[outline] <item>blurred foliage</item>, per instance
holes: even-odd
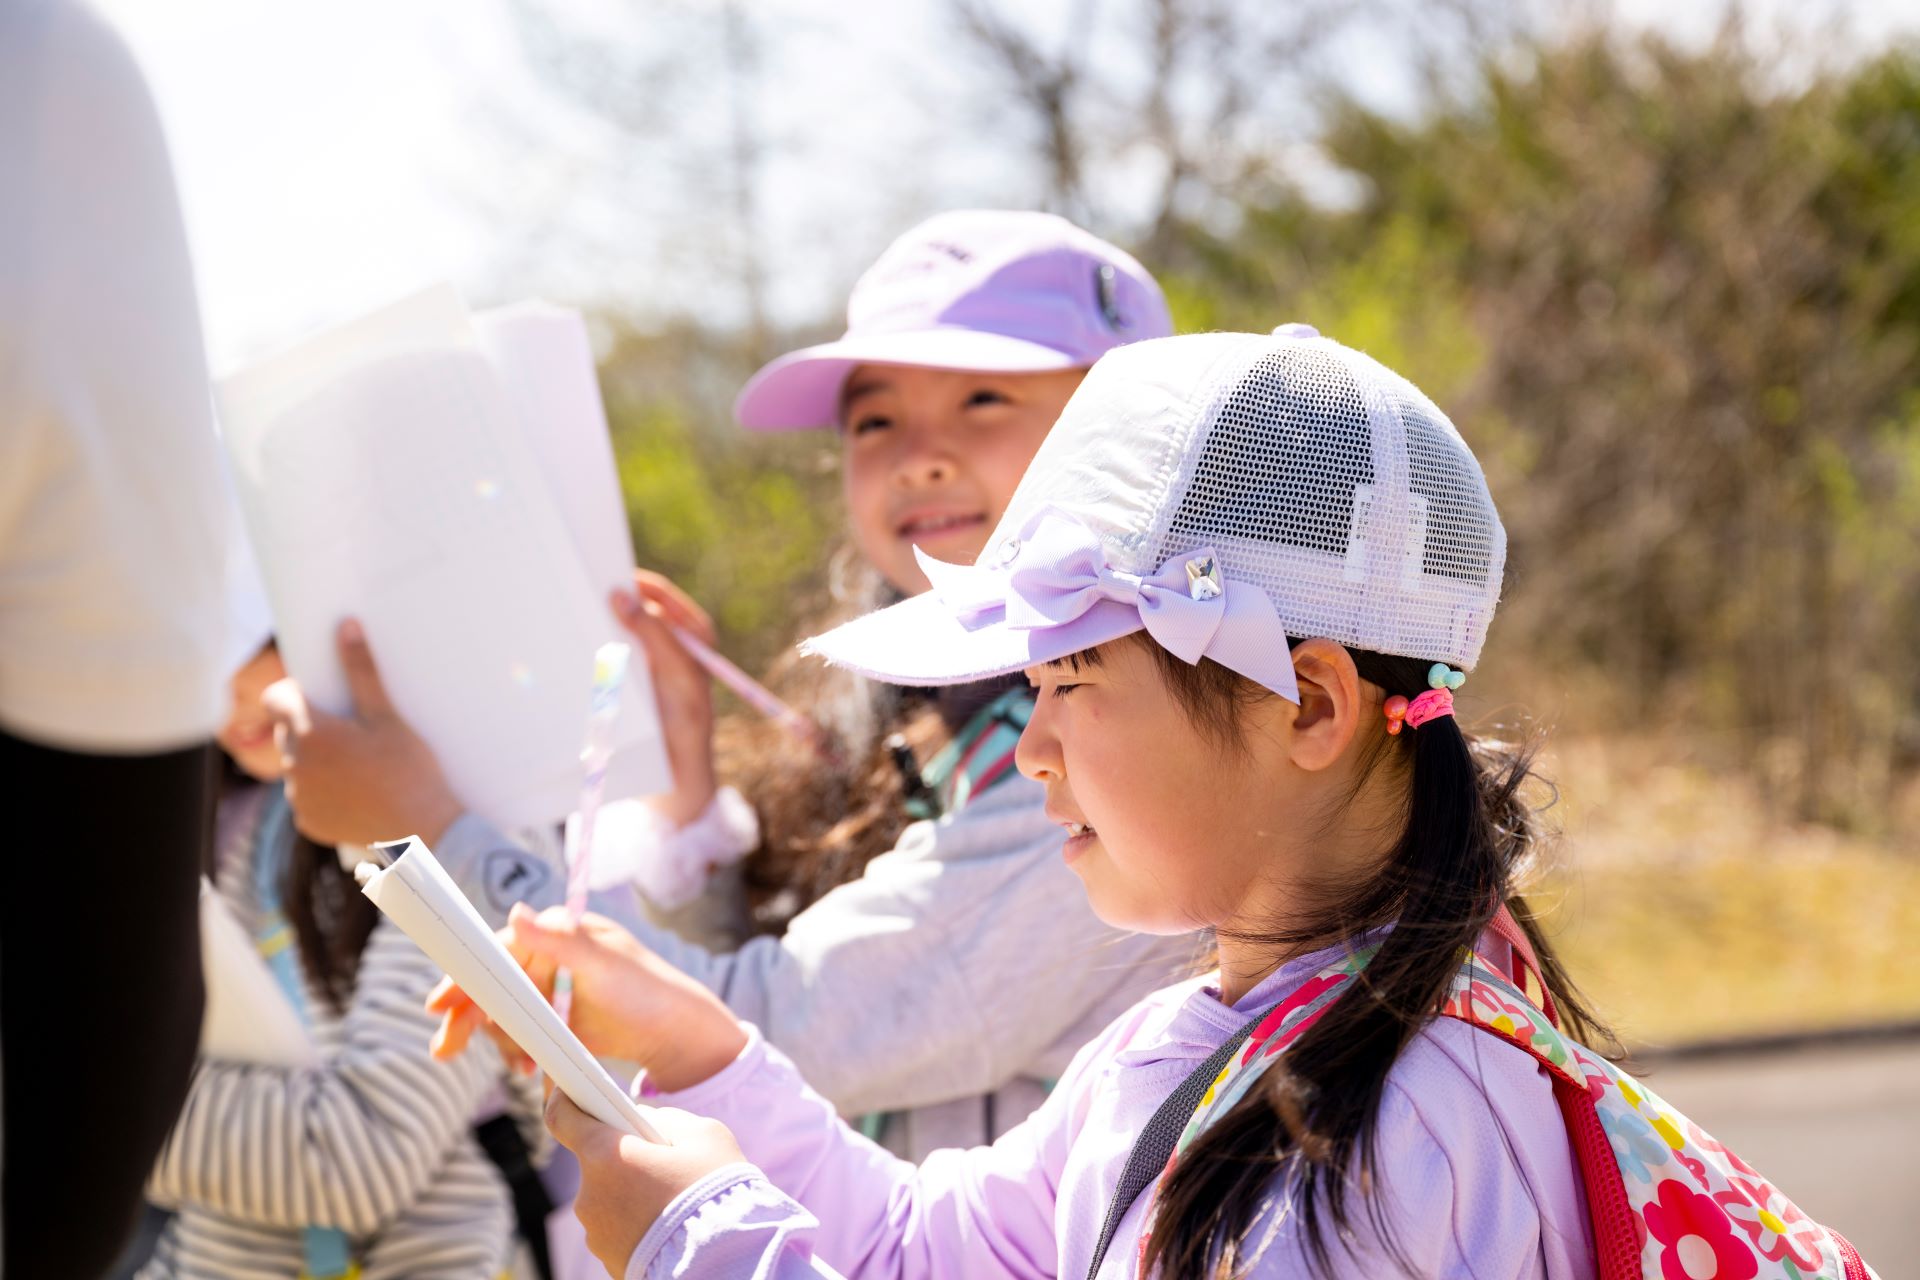
[[[1769,814],[1757,783],[1701,767],[1695,743],[1673,734],[1617,733],[1559,740],[1544,763],[1548,773],[1578,782],[1549,814],[1579,857],[1550,860],[1530,896],[1582,987],[1629,1045],[1656,1046],[1765,1031],[1809,1030],[1920,1016],[1920,967],[1912,964],[1907,941],[1920,926],[1920,862],[1893,846],[1821,826],[1786,823]],[[1894,802],[1908,822],[1920,817],[1920,785],[1909,784]]]
[[[844,535],[836,439],[827,431],[751,435],[730,425],[731,395],[754,368],[731,335],[686,326],[662,333],[618,333],[602,363],[602,382],[638,563],[668,575],[708,608],[737,660],[761,668],[797,639],[806,621],[826,607],[826,562]]]
[[[1702,730],[1794,817],[1876,828],[1891,784],[1920,759],[1920,555],[1920,394],[1920,58],[1899,53],[1784,93],[1776,73],[1731,33],[1700,53],[1595,36],[1485,61],[1473,90],[1408,122],[1345,103],[1332,111],[1322,146],[1362,187],[1351,207],[1331,211],[1284,187],[1249,209],[1232,234],[1194,234],[1178,291],[1197,322],[1250,329],[1301,318],[1405,371],[1450,411],[1481,457],[1512,539],[1507,595],[1489,654],[1493,671],[1598,671],[1603,698],[1576,713],[1589,729],[1673,722]]]
[[[1889,835],[1888,799],[1920,761],[1920,54],[1901,52],[1793,81],[1733,35],[1688,52],[1655,40],[1583,35],[1490,56],[1411,118],[1336,101],[1325,114],[1319,149],[1358,192],[1337,202],[1277,179],[1239,200],[1235,217],[1155,234],[1155,257],[1182,329],[1251,328],[1302,319],[1406,372],[1453,415],[1483,461],[1512,538],[1506,603],[1487,662],[1494,691],[1588,690],[1568,719],[1587,729],[1680,725],[1753,780],[1755,802],[1799,818]],[[641,562],[671,573],[716,612],[729,644],[751,660],[783,649],[824,599],[827,553],[843,536],[831,436],[752,437],[730,425],[729,398],[755,364],[742,337],[690,328],[615,335],[603,368]]]

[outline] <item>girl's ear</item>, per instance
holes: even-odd
[[[1294,720],[1289,754],[1294,764],[1307,771],[1324,770],[1342,758],[1358,732],[1368,701],[1353,659],[1344,647],[1328,639],[1316,638],[1300,642],[1291,649],[1300,701]]]

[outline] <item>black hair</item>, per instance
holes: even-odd
[[[1536,748],[1474,739],[1450,715],[1394,737],[1379,731],[1363,767],[1406,770],[1406,811],[1397,837],[1372,874],[1355,883],[1323,887],[1317,908],[1261,934],[1237,936],[1298,954],[1389,924],[1370,963],[1335,1004],[1268,1068],[1243,1099],[1199,1134],[1161,1185],[1146,1258],[1146,1272],[1195,1280],[1226,1280],[1249,1264],[1249,1233],[1280,1179],[1286,1186],[1317,1273],[1334,1276],[1334,1243],[1350,1234],[1357,1215],[1351,1189],[1378,1185],[1372,1147],[1384,1083],[1400,1051],[1441,1009],[1464,951],[1473,946],[1504,903],[1527,934],[1565,1029],[1576,1039],[1612,1041],[1573,985],[1516,886],[1538,843],[1538,822],[1526,793]],[[1194,667],[1150,644],[1170,690],[1202,731],[1232,741],[1244,705],[1267,695],[1259,686],[1206,659]],[[1415,696],[1427,687],[1428,661],[1349,649],[1360,677],[1390,695]],[[1387,1231],[1380,1200],[1367,1195],[1364,1209],[1391,1257],[1412,1272]]]
[[[277,885],[283,915],[291,928],[303,970],[336,1012],[343,1011],[351,997],[361,954],[379,918],[378,909],[360,891],[351,874],[340,865],[336,847],[315,842],[293,828],[290,820],[284,834],[291,844]],[[242,770],[234,757],[219,751],[216,786],[210,789],[219,803],[262,784]],[[211,879],[217,877],[216,854],[210,842],[203,856],[202,872]]]
[[[351,998],[362,952],[380,916],[377,908],[360,890],[351,874],[340,863],[336,847],[314,841],[296,831],[283,871],[280,889],[284,914],[292,928],[304,970],[336,1012],[343,1011]]]

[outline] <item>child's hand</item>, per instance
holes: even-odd
[[[275,721],[275,734],[283,757],[286,794],[298,830],[321,844],[367,844],[416,834],[432,846],[465,809],[448,785],[431,748],[398,715],[390,702],[359,624],[349,619],[337,631],[338,650],[354,705],[353,714],[341,718],[311,708],[295,680],[281,680],[265,690],[261,701]]]
[[[746,1032],[722,1002],[699,983],[670,966],[610,919],[589,913],[574,924],[561,906],[538,914],[518,903],[499,937],[549,1000],[557,967],[566,966],[573,980],[570,1027],[591,1053],[639,1063],[657,1088],[673,1092],[709,1078],[734,1060],[746,1043]],[[432,1055],[445,1060],[462,1052],[476,1028],[488,1029],[510,1062],[530,1068],[530,1061],[451,980],[443,980],[427,1000],[427,1010],[444,1015],[432,1043]]]
[[[674,1108],[655,1109],[652,1119],[671,1146],[657,1145],[595,1121],[554,1088],[547,1101],[546,1124],[557,1140],[578,1157],[582,1181],[573,1209],[584,1229],[588,1248],[613,1276],[625,1276],[629,1259],[647,1231],[677,1196],[711,1172],[744,1159],[727,1126]]]
[[[710,676],[673,635],[673,627],[680,626],[711,645],[715,639],[713,623],[698,605],[665,577],[644,570],[636,572],[633,592],[617,591],[611,597],[612,608],[625,629],[638,641],[646,653],[675,786],[672,792],[649,801],[662,816],[682,827],[700,815],[711,802],[717,788],[712,745],[714,719]]]

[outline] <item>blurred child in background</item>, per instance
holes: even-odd
[[[475,1114],[508,1078],[491,1044],[442,1062],[429,1059],[424,1043],[431,1026],[418,1004],[440,975],[437,968],[363,897],[335,851],[296,832],[280,781],[285,765],[262,694],[285,674],[259,604],[234,610],[253,625],[230,685],[233,702],[217,738],[228,763],[217,823],[212,880],[311,1033],[320,1062],[306,1069],[201,1059],[181,1114],[159,1157],[148,1189],[151,1201],[176,1211],[141,1277],[446,1277],[500,1277],[514,1262],[516,1220],[511,1190],[474,1131]],[[506,1092],[524,1150],[540,1145],[532,1083],[516,1075]]]

